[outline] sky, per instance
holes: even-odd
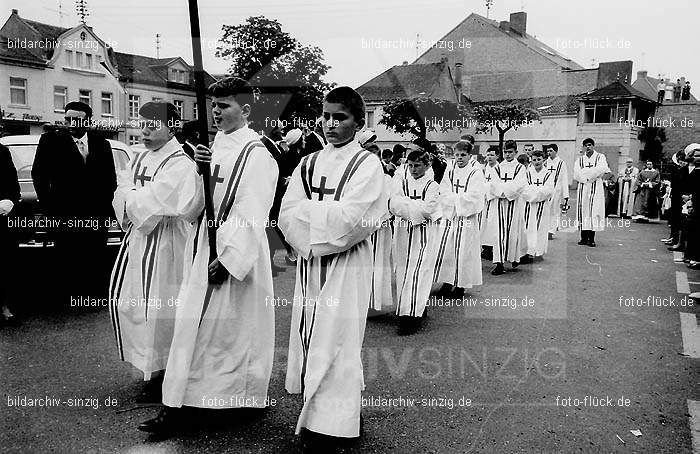
[[[278,20],[284,29],[303,44],[318,46],[323,50],[326,62],[331,68],[327,76],[327,81],[357,87],[394,65],[415,60],[418,51],[409,43],[397,49],[372,49],[366,44],[371,40],[437,41],[472,12],[486,16],[485,0],[381,0],[357,0],[350,2],[323,0],[257,0],[244,2],[235,0],[198,0],[203,41],[204,67],[210,74],[226,73],[230,63],[214,56],[222,25],[241,25],[249,16],[259,15]],[[655,1],[643,0],[494,0],[488,16],[498,21],[508,20],[510,12],[523,11],[527,13],[527,32],[587,68],[595,67],[599,61],[633,60],[633,80],[638,70],[647,70],[650,76],[662,75],[674,79],[684,76],[696,87],[700,87],[700,39],[693,35],[700,12],[700,2],[696,0]],[[87,0],[89,15],[87,22],[102,39],[111,43],[117,51],[156,57],[156,33],[160,34],[160,57],[181,56],[192,63],[187,0]],[[74,0],[41,0],[29,2],[6,0],[3,22],[15,7],[22,18],[69,27],[78,24]]]

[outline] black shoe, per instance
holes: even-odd
[[[533,263],[534,260],[532,256],[528,254],[522,257],[521,258],[519,262],[521,264],[529,264]]]
[[[459,287],[455,287],[451,295],[452,298],[459,299],[464,297],[465,293],[465,288]]]
[[[143,388],[140,394],[136,397],[135,402],[138,404],[162,403],[162,390],[163,376],[161,375],[160,377],[154,378],[148,381]]]
[[[553,240],[554,238],[554,234],[552,232],[548,232],[548,240]]]
[[[512,267],[512,269],[516,269],[520,264],[520,262],[516,261],[515,261],[511,263]]]
[[[421,326],[422,318],[418,317],[404,316],[399,316],[399,325],[398,334],[402,336],[415,334],[419,330]]]
[[[595,242],[596,241],[591,241],[586,244],[590,247],[595,247],[597,246]]]
[[[505,271],[504,267],[502,263],[498,263],[494,269],[491,272],[492,275],[501,275],[505,273]]]
[[[670,251],[682,251],[684,250],[682,246],[678,244],[671,246],[667,248]]]
[[[138,430],[145,432],[162,435],[167,434],[172,434],[184,428],[184,420],[181,414],[182,410],[177,408],[169,407],[164,407],[156,417],[143,422],[138,426]]]
[[[579,240],[577,244],[580,245],[588,245],[588,241],[584,239],[580,239],[582,240]]]

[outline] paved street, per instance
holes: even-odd
[[[484,262],[484,285],[469,292],[460,306],[438,301],[430,310],[425,330],[411,337],[397,337],[394,316],[379,316],[368,321],[364,346],[364,437],[346,452],[447,453],[478,452],[692,452],[691,424],[699,418],[694,401],[700,401],[698,306],[683,307],[684,295],[700,289],[700,272],[687,270],[658,240],[668,234],[665,224],[631,224],[611,218],[612,227],[597,236],[598,248],[576,246],[577,232],[558,234],[544,262],[522,266],[517,272],[491,277],[489,263]],[[134,399],[142,384],[129,365],[118,362],[107,309],[66,311],[52,308],[51,293],[36,276],[47,254],[38,250],[23,250],[25,276],[20,304],[26,322],[21,327],[0,329],[0,390],[0,446],[4,452],[127,452],[131,453],[240,452],[298,452],[293,431],[302,400],[283,391],[291,309],[285,306],[277,310],[275,366],[269,392],[275,406],[259,419],[237,421],[227,414],[230,424],[158,442],[136,430],[137,424],[155,414],[156,408],[135,408]],[[292,301],[293,272],[290,268],[275,280],[276,295]],[[13,405],[23,398],[57,400],[39,407]]]

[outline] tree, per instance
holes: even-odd
[[[437,99],[416,97],[409,99],[395,99],[383,105],[383,114],[378,123],[386,126],[399,134],[409,133],[415,136],[418,141],[425,143],[427,139],[427,133],[437,131],[446,132],[454,128],[455,120],[462,118],[467,114],[463,106],[452,101]]]
[[[269,130],[273,126],[280,126],[284,129],[299,127],[312,122],[321,114],[323,95],[335,85],[323,80],[330,67],[324,63],[322,50],[317,47],[301,45],[297,40],[283,30],[279,22],[261,16],[249,17],[244,24],[233,26],[225,24],[222,28],[223,32],[216,55],[222,58],[231,60],[230,73],[247,80],[260,91],[260,97],[253,111],[252,121],[257,129]]]
[[[516,130],[522,126],[531,124],[535,121],[541,122],[539,114],[536,110],[514,104],[507,105],[479,105],[474,107],[472,111],[472,117],[477,122],[476,133],[487,133],[492,134],[494,128],[498,131],[499,137],[499,154],[502,155],[505,133],[511,129]]]
[[[644,143],[644,148],[640,152],[640,161],[645,162],[650,160],[655,163],[659,164],[663,156],[663,143],[667,140],[664,127],[647,126],[640,131],[637,138]]]

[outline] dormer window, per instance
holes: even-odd
[[[170,78],[169,76],[170,81],[184,84],[188,84],[187,79],[186,71],[177,69],[171,68],[169,72],[170,72]]]

